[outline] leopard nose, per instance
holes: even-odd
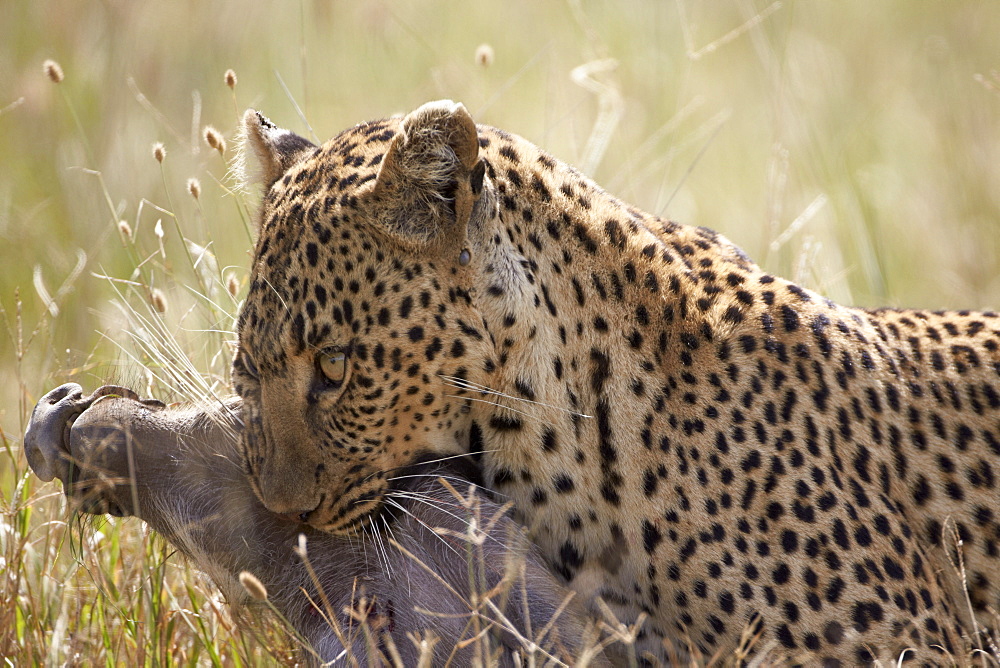
[[[30,467],[39,478],[46,482],[50,481],[58,475],[62,479],[65,475],[67,444],[65,440],[66,427],[71,419],[84,410],[89,404],[89,400],[83,397],[81,385],[68,383],[54,389],[41,398],[34,408],[24,436],[24,451]]]
[[[297,522],[303,522],[317,506],[314,486],[310,482],[308,477],[301,475],[292,467],[265,466],[262,468],[257,481],[260,500],[267,509],[276,514]]]

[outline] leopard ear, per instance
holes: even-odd
[[[372,193],[375,216],[392,233],[417,242],[426,242],[437,236],[438,232],[456,222],[464,228],[482,188],[482,168],[479,158],[479,143],[476,125],[463,105],[449,100],[426,103],[406,116],[383,158]]]
[[[280,128],[259,112],[248,108],[243,117],[242,144],[237,167],[241,181],[245,184],[260,184],[266,191],[290,168],[316,149],[315,145],[291,131]],[[247,168],[248,153],[252,154],[257,169]],[[255,171],[255,177],[248,176],[249,171]]]

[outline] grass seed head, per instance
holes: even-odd
[[[238,81],[236,73],[233,69],[227,69],[224,76],[225,82],[227,86],[231,89],[235,89]]]
[[[167,311],[168,305],[165,295],[161,290],[154,288],[150,294],[150,301],[153,307],[157,312],[162,314]]]
[[[152,152],[153,156],[161,165],[166,155],[166,150],[161,142],[157,142],[153,145]]]
[[[197,200],[200,198],[201,188],[199,180],[195,178],[189,178],[187,182],[187,188],[192,197]]]
[[[493,64],[495,53],[493,48],[490,44],[483,43],[478,46],[475,53],[475,60],[477,64],[483,67],[488,67]]]
[[[266,588],[257,577],[248,571],[242,571],[239,575],[239,581],[250,596],[256,600],[261,601],[266,601],[268,597],[268,593]]]
[[[224,138],[221,133],[211,126],[206,126],[204,130],[204,138],[208,145],[213,149],[218,151],[221,155],[225,153],[226,149],[226,143]]]
[[[235,298],[239,291],[240,285],[238,280],[235,275],[231,273],[227,276],[226,283],[226,288],[228,292],[231,296]]]
[[[43,69],[46,75],[52,82],[57,84],[62,82],[64,78],[64,73],[59,63],[50,59],[46,59],[43,64]]]
[[[133,233],[131,227],[128,222],[124,220],[120,220],[118,223],[118,227],[119,231],[123,236],[126,240],[131,241]]]

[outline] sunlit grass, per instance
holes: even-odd
[[[695,2],[576,3],[518,1],[501,3],[385,2],[336,4],[294,3],[119,4],[7,2],[0,7],[0,357],[0,655],[19,665],[68,663],[219,665],[301,660],[276,626],[240,631],[214,588],[136,522],[103,520],[75,527],[58,484],[40,484],[27,469],[20,442],[32,405],[44,392],[65,381],[80,382],[88,390],[110,379],[171,402],[227,392],[233,318],[244,284],[252,233],[253,198],[236,191],[227,174],[237,120],[244,107],[256,105],[281,124],[319,140],[363,119],[409,110],[439,96],[462,100],[478,119],[522,134],[569,162],[585,167],[609,190],[650,211],[721,231],[767,267],[851,304],[970,308],[1000,306],[1000,89],[996,48],[1000,9],[987,4]],[[45,59],[60,63],[59,78]]]

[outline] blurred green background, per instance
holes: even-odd
[[[726,234],[763,265],[848,303],[969,308],[1000,305],[1000,79],[1000,6],[995,3],[670,1],[572,2],[525,0],[465,3],[443,1],[142,3],[107,0],[100,2],[5,2],[0,4],[0,291],[8,330],[0,340],[0,372],[6,381],[15,375],[15,289],[20,288],[24,337],[38,329],[21,367],[29,404],[43,388],[35,380],[77,377],[88,387],[122,371],[104,364],[121,356],[99,332],[115,334],[110,285],[92,272],[127,278],[134,266],[115,228],[120,218],[149,239],[160,213],[143,200],[175,213],[188,237],[202,244],[210,239],[221,266],[246,267],[248,239],[234,199],[224,193],[226,165],[200,138],[203,125],[212,124],[232,142],[238,110],[257,106],[278,123],[309,136],[296,104],[320,140],[361,120],[409,110],[430,99],[448,97],[463,101],[478,120],[519,133],[589,172],[606,188],[641,207],[685,223],[709,226]],[[15,382],[0,386],[0,425],[16,436],[22,416]],[[41,73],[44,59],[58,60],[67,76],[57,87]],[[149,150],[157,140],[169,151],[162,175]],[[202,184],[201,209],[184,188],[190,176]],[[236,105],[222,78],[227,67],[237,71]],[[590,65],[590,90],[573,80],[574,67]],[[480,43],[492,46],[492,64],[480,65],[475,57]],[[48,310],[36,285],[54,297],[68,276],[71,280]],[[164,219],[165,243],[177,235],[172,221]],[[87,255],[82,273],[73,277],[80,249]],[[107,202],[95,173],[101,172],[110,198]]]

